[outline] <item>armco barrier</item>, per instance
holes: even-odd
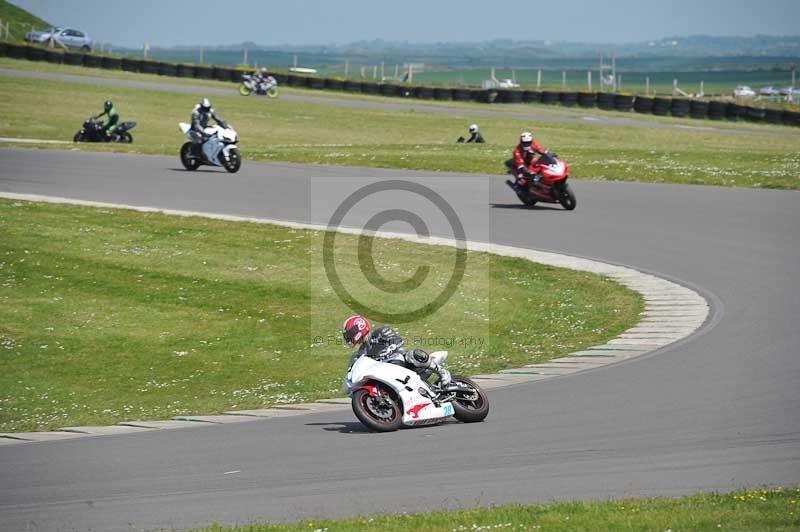
[[[632,95],[624,94],[616,94],[614,98],[614,109],[617,111],[626,112],[630,112],[633,106],[634,98]]]
[[[686,99],[682,99],[678,98],[672,100],[670,111],[672,116],[677,117],[685,117],[689,114],[690,102]]]
[[[634,111],[638,113],[652,113],[654,104],[654,99],[650,97],[637,96],[634,101]]]
[[[441,101],[451,100],[453,92],[451,88],[434,88],[434,99]]]
[[[702,101],[698,100],[691,100],[690,105],[689,112],[690,118],[701,119],[705,118],[708,114],[709,106],[709,102]]]
[[[559,100],[562,105],[570,107],[577,105],[578,98],[578,94],[575,92],[559,92]]]
[[[524,103],[540,103],[542,100],[542,95],[541,91],[535,90],[524,90],[522,95]]]
[[[541,96],[541,102],[545,104],[554,104],[558,103],[559,99],[559,93],[551,91],[542,91]]]
[[[614,102],[615,94],[611,93],[597,93],[597,104],[600,109],[607,110],[614,110]]]
[[[585,108],[589,108],[597,106],[597,97],[596,93],[592,92],[579,92],[577,96],[578,106]]]

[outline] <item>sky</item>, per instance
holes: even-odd
[[[133,47],[147,41],[152,46],[237,44],[248,41],[266,45],[337,44],[376,39],[416,42],[474,42],[502,38],[601,43],[641,42],[677,35],[797,35],[800,31],[800,0],[613,0],[606,3],[595,0],[558,0],[550,2],[535,0],[241,0],[224,2],[208,0],[10,0],[53,24],[83,29],[97,41]]]

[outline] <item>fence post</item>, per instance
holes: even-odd
[[[646,92],[646,96],[649,96],[650,84],[650,80],[649,76],[647,77],[646,78],[646,84],[645,88]]]
[[[541,85],[542,70],[540,67],[537,72],[537,89],[540,89]]]
[[[396,63],[394,71],[394,75],[393,80],[396,81],[399,79],[399,65],[397,64]]]
[[[377,77],[377,65],[374,65],[373,68],[372,78],[374,81]]]
[[[674,78],[673,80],[673,84],[672,95],[674,98],[677,94],[678,86],[678,82],[677,78]]]
[[[588,91],[592,92],[592,74],[590,69],[588,72],[587,70],[587,83]]]
[[[143,55],[144,59],[147,59],[148,57],[149,46],[147,41],[145,39],[143,46]]]
[[[380,67],[381,69],[381,81],[384,81],[385,79],[385,68],[384,61],[381,61]]]
[[[248,64],[248,52],[247,48],[244,48],[243,51],[243,65],[247,66]]]
[[[566,87],[566,71],[562,71],[562,89],[565,89]]]
[[[705,81],[701,80],[700,85],[700,94],[697,96],[701,97],[704,97],[704,82]]]
[[[348,78],[349,68],[349,59],[347,59],[345,60],[344,73],[344,78],[346,79]]]
[[[3,26],[2,19],[0,19],[0,39],[3,39]],[[6,37],[7,39],[7,36]]]
[[[365,68],[366,67],[362,66],[360,68],[360,77],[362,80],[365,76]]]
[[[620,74],[618,78],[618,84],[617,91],[622,91],[622,86],[623,78],[621,74]]]
[[[204,50],[202,47],[200,50],[200,54],[199,63],[202,64],[204,63]]]

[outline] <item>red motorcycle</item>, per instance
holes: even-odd
[[[516,193],[522,203],[528,206],[534,206],[538,201],[549,203],[559,203],[567,210],[574,210],[576,206],[576,198],[567,181],[569,174],[569,165],[555,154],[549,152],[544,154],[537,160],[532,162],[529,168],[532,175],[541,174],[541,179],[536,184],[533,177],[518,177],[516,183],[506,179],[506,184]],[[510,160],[506,165],[510,174],[516,177]]]

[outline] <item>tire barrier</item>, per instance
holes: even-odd
[[[671,109],[671,100],[667,98],[654,97],[653,102],[652,113],[658,116],[664,116],[668,115]]]
[[[7,44],[4,42],[0,42],[0,56],[7,56]]]
[[[94,68],[100,68],[102,65],[102,57],[90,54],[83,54],[83,66]]]
[[[686,99],[673,99],[672,102],[670,111],[672,116],[681,118],[688,116],[690,107],[690,101]]]
[[[123,71],[130,72],[142,72],[142,61],[133,59],[123,58],[121,62],[121,67]]]
[[[615,95],[612,93],[597,93],[597,104],[600,109],[607,110],[614,110],[614,103]]]
[[[473,98],[472,91],[469,89],[457,88],[452,90],[452,99],[456,101],[471,101]]]
[[[344,83],[341,79],[327,78],[324,81],[324,85],[325,89],[336,90],[340,91],[344,89]]]
[[[614,110],[622,112],[630,112],[633,106],[634,101],[634,97],[632,95],[624,94],[616,94],[614,98]]]
[[[29,46],[31,47],[27,47],[25,58],[32,61],[45,61],[45,55],[46,49],[33,46]]]
[[[768,107],[765,111],[764,121],[771,124],[783,124],[783,110],[777,109],[769,109]]]
[[[753,122],[763,122],[765,118],[765,109],[761,108],[747,107],[747,120]]]
[[[783,116],[783,123],[788,126],[796,126],[794,127],[800,126],[800,112],[788,111],[784,111]]]
[[[189,65],[179,64],[177,67],[177,76],[179,77],[186,78],[195,77],[195,72],[194,67]]]
[[[284,83],[287,86],[294,87],[303,86],[304,84],[302,79],[298,76],[292,74],[288,74]]]
[[[709,108],[709,102],[695,100],[690,101],[689,114],[690,118],[701,119],[705,118],[708,114]]]
[[[578,93],[574,92],[559,92],[559,100],[562,105],[570,107],[577,105],[578,99]]]
[[[379,87],[377,83],[369,82],[362,82],[361,87],[361,91],[365,94],[374,95],[379,94]]]
[[[522,91],[512,90],[503,91],[500,95],[502,98],[502,103],[513,104],[518,103],[522,103],[523,99],[523,95]]]
[[[708,118],[715,120],[721,120],[725,118],[727,105],[725,102],[715,101],[709,101],[708,104]]]
[[[222,81],[232,81],[232,74],[234,71],[230,69],[218,67],[214,67],[213,70],[212,75],[215,80]]]
[[[540,103],[542,100],[542,95],[541,91],[529,90],[525,90],[522,95],[524,103]]]
[[[62,62],[67,65],[78,66],[83,65],[84,59],[83,54],[71,53],[68,52],[63,54]]]
[[[27,47],[12,44],[8,44],[6,51],[7,56],[14,59],[25,59],[27,54],[26,49]]]
[[[62,63],[64,57],[64,53],[59,51],[53,50],[47,50],[45,56],[45,60],[50,63],[58,64]]]
[[[449,88],[434,88],[434,99],[440,101],[448,101],[452,99],[453,91]]]
[[[729,103],[725,105],[725,117],[727,120],[736,121],[742,116],[742,107],[734,103]],[[746,116],[746,109],[744,112]]]
[[[544,104],[554,104],[558,103],[559,99],[559,93],[550,91],[541,91],[541,102]]]
[[[343,86],[343,90],[349,92],[356,92],[361,93],[361,82],[359,81],[345,80]]]
[[[595,107],[597,104],[597,97],[596,93],[592,92],[579,92],[577,95],[578,106],[585,108]]]
[[[312,89],[314,89],[321,90],[325,88],[325,82],[324,78],[309,78],[308,83],[308,87]]]
[[[654,99],[649,97],[643,97],[637,96],[634,101],[633,107],[635,112],[640,113],[652,113],[654,103]]]
[[[422,99],[433,99],[434,95],[434,90],[430,87],[426,87],[420,86],[413,89],[413,93],[414,97]]]
[[[177,65],[169,63],[159,63],[158,68],[158,73],[159,75],[176,77],[178,73]]]
[[[213,67],[205,66],[195,66],[195,77],[199,79],[214,79],[213,73],[214,73]]]
[[[104,69],[111,70],[120,70],[122,67],[122,59],[118,57],[102,57],[100,67]]]
[[[146,74],[158,74],[158,67],[159,63],[151,61],[142,61],[141,66],[140,72]]]

